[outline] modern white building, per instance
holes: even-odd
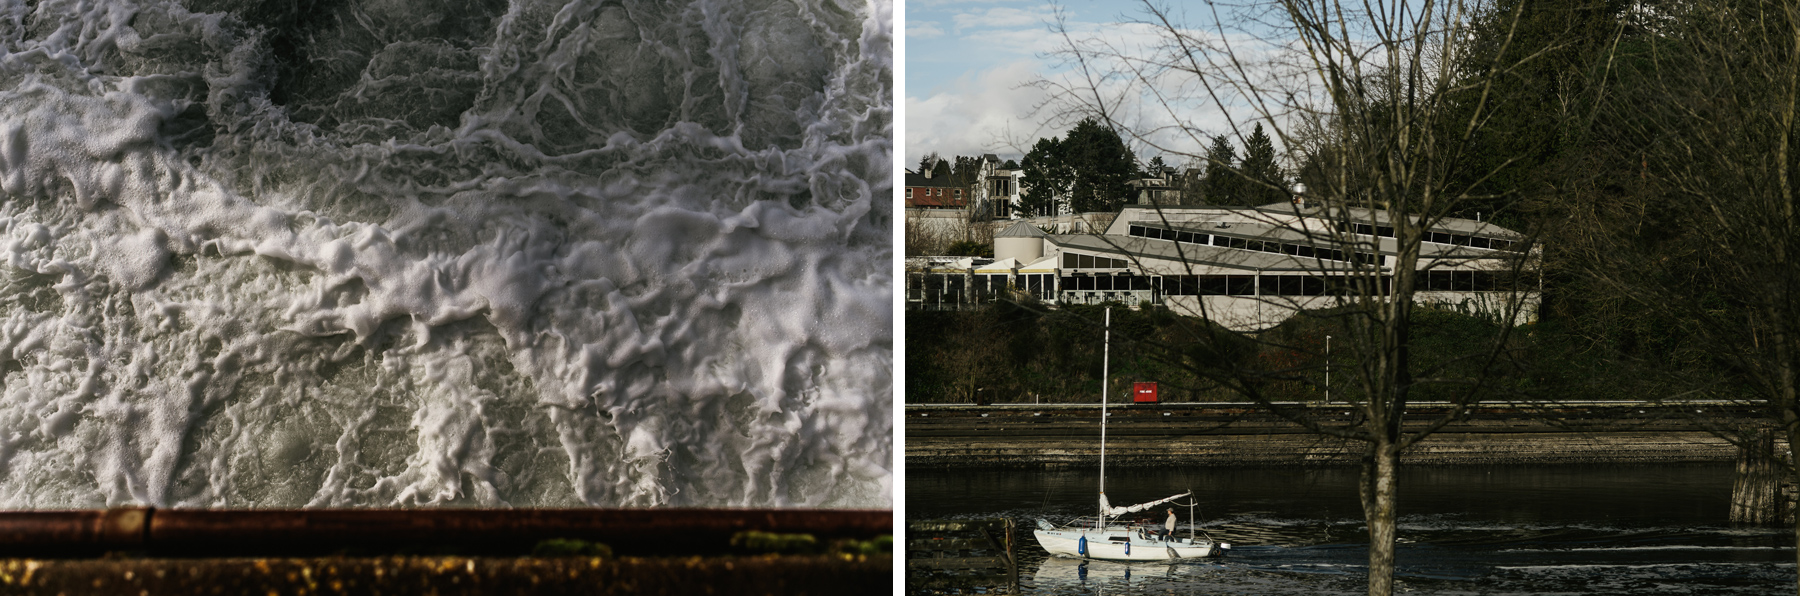
[[[1205,207],[1126,207],[1102,234],[1050,234],[1022,220],[995,234],[995,260],[909,264],[908,299],[910,308],[954,308],[984,304],[1013,291],[1048,303],[1158,305],[1186,315],[1203,317],[1237,330],[1257,330],[1277,325],[1298,310],[1329,308],[1344,296],[1389,294],[1397,261],[1393,230],[1381,212],[1280,203],[1251,208]],[[1432,223],[1418,261],[1416,300],[1496,317],[1518,308],[1520,323],[1535,320],[1538,295],[1535,274],[1515,274],[1533,253],[1519,233],[1476,220],[1448,218]]]

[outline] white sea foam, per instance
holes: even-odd
[[[332,14],[297,16],[209,1],[51,0],[0,4],[0,375],[0,507],[82,507],[136,503],[164,506],[615,505],[885,505],[890,502],[891,316],[890,312],[891,2],[783,1],[600,2],[354,1]]]

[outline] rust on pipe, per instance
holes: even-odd
[[[113,551],[139,550],[145,545],[153,510],[146,508],[117,508],[105,510],[20,511],[0,511],[0,554],[19,554],[51,556],[81,556]]]
[[[844,538],[868,538],[892,532],[892,513],[885,510],[697,509],[321,509],[277,510],[114,509],[101,511],[46,511],[0,512],[0,556],[79,556],[123,550],[170,556],[273,555],[359,551],[462,552],[487,553],[528,552],[534,543],[553,538],[570,538],[605,543],[622,555],[698,555],[730,552],[730,537],[744,531],[809,534],[822,541]]]

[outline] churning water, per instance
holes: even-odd
[[[1738,527],[1726,522],[1733,473],[1731,465],[1408,467],[1401,474],[1397,593],[1521,595],[1556,594],[1678,594],[1757,595],[1792,594],[1796,583],[1793,528]],[[1225,558],[1175,564],[1090,562],[1046,555],[1029,533],[1038,518],[1060,521],[1094,513],[1095,470],[1047,472],[991,472],[910,471],[906,480],[908,516],[915,519],[1010,517],[1018,522],[1021,591],[1032,594],[1286,594],[1310,596],[1366,594],[1367,537],[1354,491],[1356,469],[1230,469],[1226,470],[1131,470],[1109,473],[1108,493],[1115,503],[1147,501],[1193,488],[1199,496],[1199,529],[1236,546]],[[1189,512],[1176,506],[1184,533]],[[1161,507],[1144,515],[1160,523]]]
[[[0,507],[528,505],[872,506],[891,501],[891,2],[884,0],[315,0],[0,0]]]

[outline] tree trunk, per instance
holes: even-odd
[[[1778,393],[1776,397],[1781,406],[1780,417],[1788,442],[1787,462],[1772,462],[1771,466],[1781,463],[1786,465],[1777,466],[1780,472],[1775,482],[1778,486],[1781,480],[1800,480],[1796,475],[1800,473],[1800,394],[1800,389],[1797,385],[1796,373],[1791,344],[1784,343],[1779,346],[1778,355],[1786,357],[1777,363]],[[1800,499],[1790,500],[1785,492],[1777,489],[1775,498],[1777,508],[1786,510],[1790,515],[1783,521],[1793,524],[1796,539],[1800,541]],[[1784,332],[1780,338],[1785,342],[1793,338]],[[1800,578],[1796,580],[1796,594],[1800,596]],[[1796,551],[1796,563],[1800,566],[1800,551]]]
[[[1739,447],[1730,514],[1729,518],[1734,523],[1765,525],[1780,523],[1782,516],[1782,508],[1786,505],[1778,499],[1778,490],[1782,477],[1778,470],[1775,453],[1773,432],[1768,429],[1748,430]]]
[[[1392,596],[1395,564],[1398,450],[1394,443],[1371,442],[1364,460],[1361,488],[1362,503],[1370,539],[1369,553],[1368,586],[1370,596]]]
[[[1794,465],[1787,467],[1788,472],[1784,475],[1796,474],[1793,470],[1800,470],[1800,426],[1789,424],[1787,428],[1789,462],[1793,462]],[[1778,507],[1786,509],[1789,514],[1788,522],[1793,524],[1796,539],[1800,542],[1800,499],[1789,500],[1784,492],[1778,491],[1777,496],[1779,503]],[[1796,564],[1800,567],[1800,549],[1796,549]],[[1800,596],[1800,579],[1796,581],[1796,594]]]

